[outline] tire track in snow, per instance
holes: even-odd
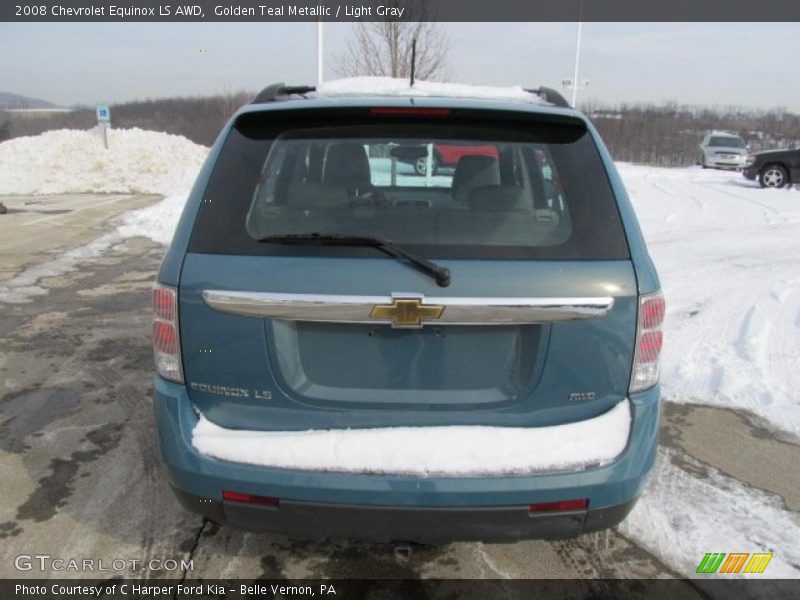
[[[800,264],[800,198],[796,191],[752,189],[741,184],[739,174],[706,172],[696,169],[668,169],[620,165],[620,171],[628,187],[652,255],[658,268],[667,302],[662,379],[665,399],[742,408],[769,422],[773,429],[800,434],[800,411],[795,392],[800,387],[800,329],[800,282],[796,265]]]
[[[620,170],[629,188],[643,230],[659,272],[667,302],[662,379],[665,400],[741,408],[767,421],[773,430],[800,433],[800,412],[795,391],[800,387],[800,284],[796,274],[800,258],[799,196],[794,192],[775,192],[742,186],[733,176],[682,169],[657,169],[623,165]],[[800,577],[800,521],[797,514],[784,508],[782,497],[752,487],[679,450],[661,448],[649,483],[641,499],[618,531],[680,572],[691,577],[705,552],[776,552],[769,569],[769,577]]]

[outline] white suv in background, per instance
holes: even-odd
[[[699,148],[700,152],[698,164],[705,168],[743,169],[746,165],[748,155],[745,142],[741,137],[735,134],[725,132],[713,131],[706,134]]]

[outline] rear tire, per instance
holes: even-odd
[[[762,168],[758,175],[758,179],[759,183],[762,188],[782,188],[789,183],[788,171],[782,165],[776,164],[769,164]]]
[[[706,162],[706,158],[704,153],[703,153],[700,158],[699,164],[703,169],[707,169],[709,168]]]
[[[414,163],[414,167],[415,171],[418,175],[422,176],[426,175],[427,165],[427,156],[424,156],[417,159]],[[431,165],[432,175],[436,175],[438,168],[438,159],[435,153],[431,158]]]

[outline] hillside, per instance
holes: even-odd
[[[51,102],[35,98],[28,97],[8,92],[0,92],[0,109],[32,109],[55,108],[55,104]]]

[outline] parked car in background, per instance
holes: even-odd
[[[745,141],[739,136],[731,133],[712,131],[705,135],[699,147],[699,155],[698,164],[705,168],[742,169],[746,165],[747,153]]]
[[[440,168],[455,168],[461,158],[468,156],[486,156],[497,159],[497,151],[495,147],[479,144],[449,144],[441,143],[431,145],[432,154],[428,158],[428,146],[403,146],[395,147],[392,156],[405,163],[412,164],[416,173],[420,175],[426,175],[430,163],[431,175],[436,175]]]
[[[314,88],[271,86],[231,117],[215,144],[188,201],[154,288],[155,414],[160,451],[171,484],[183,506],[217,523],[302,537],[431,542],[569,537],[614,526],[627,515],[643,490],[656,455],[660,409],[659,365],[664,307],[658,277],[615,164],[590,120],[559,97],[528,96],[469,97],[462,86],[441,85],[441,95],[410,98],[391,86],[393,96],[364,94],[362,81],[351,95],[315,95]],[[386,148],[453,148],[453,175],[387,177]]]
[[[781,188],[792,183],[800,183],[800,147],[794,149],[766,151],[754,154],[749,158],[743,174],[747,179],[758,181],[762,188],[766,187]]]

